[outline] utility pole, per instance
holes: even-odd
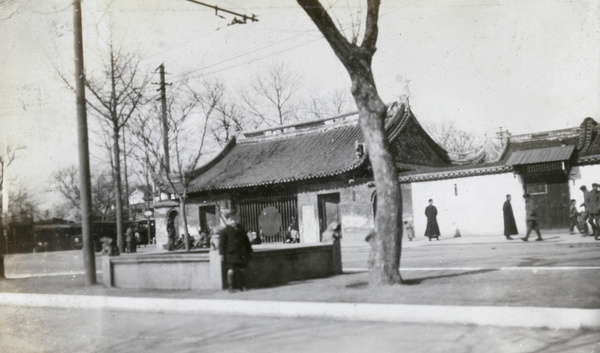
[[[170,164],[169,151],[168,132],[167,110],[166,101],[166,87],[167,83],[165,81],[165,71],[164,64],[162,64],[157,68],[160,72],[160,88],[156,91],[160,90],[161,94],[160,101],[161,99],[162,113],[163,137],[164,159],[165,170],[167,174],[170,173]]]
[[[9,194],[8,183],[7,168],[9,155],[7,139],[5,133],[4,138],[4,151],[0,152],[4,154],[2,158],[2,164],[0,165],[2,178],[2,184],[0,185],[2,192],[2,232],[0,242],[0,278],[5,279],[4,261],[4,257],[8,252],[8,216]]]
[[[504,144],[505,136],[507,139],[510,135],[510,132],[507,130],[502,131],[502,127],[499,127],[499,132],[496,133],[497,137],[500,141],[501,145],[501,150],[505,149],[504,148]]]
[[[95,255],[91,233],[91,188],[89,158],[88,134],[84,78],[85,73],[84,68],[83,42],[82,35],[81,0],[75,0],[73,9],[74,13],[74,40],[75,62],[76,100],[78,128],[79,161],[80,179],[81,217],[83,245],[83,252],[85,275],[87,285],[92,285],[96,283]]]

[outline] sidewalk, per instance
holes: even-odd
[[[230,315],[294,317],[373,321],[444,324],[464,324],[527,327],[545,327],[555,329],[600,329],[600,272],[595,266],[583,266],[570,271],[543,271],[534,267],[516,271],[505,271],[491,268],[451,269],[431,269],[424,271],[400,271],[407,284],[374,288],[368,286],[368,275],[364,272],[348,273],[328,278],[290,283],[284,286],[257,289],[231,294],[225,291],[180,291],[109,288],[100,285],[86,286],[83,275],[77,274],[0,280],[0,305],[142,311],[150,312],[203,313]],[[547,234],[545,243],[566,244],[581,244],[595,251],[600,242],[579,235]],[[503,244],[508,242],[503,238],[489,237],[462,237],[430,242],[432,246],[458,244]],[[412,247],[429,246],[429,241],[414,241]]]

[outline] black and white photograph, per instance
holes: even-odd
[[[600,0],[0,0],[0,322],[0,352],[62,353],[133,352],[345,352],[600,352]]]

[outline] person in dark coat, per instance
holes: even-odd
[[[166,247],[168,251],[174,251],[175,249],[175,235],[176,237],[174,222],[172,219],[169,219],[167,224],[167,228],[168,242]]]
[[[506,200],[503,205],[504,230],[504,234],[507,240],[513,240],[512,235],[517,235],[518,231],[513,212],[511,202],[511,194],[506,194]]]
[[[543,241],[539,228],[538,219],[535,202],[531,199],[530,195],[526,193],[522,196],[525,200],[526,206],[526,217],[527,229],[526,236],[520,240],[527,242],[530,234],[532,230],[536,230],[535,231],[538,237],[537,237],[536,241]]]
[[[577,209],[576,204],[576,200],[572,198],[570,205],[570,219],[571,223],[570,228],[570,234],[575,234],[574,230],[575,228],[576,227],[580,233],[583,233],[582,227],[580,226],[579,219],[579,212]]]
[[[586,236],[590,228],[591,228],[593,235],[595,229],[595,225],[593,220],[594,219],[590,217],[589,209],[590,211],[590,193],[585,185],[579,187],[583,194],[583,203],[579,206],[584,208],[583,215],[583,220],[582,224],[585,225],[584,229],[587,228],[585,233],[584,234]],[[587,222],[589,222],[590,227],[587,227],[586,221]]]
[[[592,183],[592,189],[589,194],[589,210],[590,218],[593,220],[589,222],[595,226],[593,235],[596,240],[600,240],[600,184],[596,183]]]
[[[132,225],[129,225],[126,230],[126,249],[125,247],[126,253],[130,253],[131,251],[133,239],[133,229]]]
[[[425,214],[427,218],[427,224],[425,232],[425,237],[426,235],[429,239],[430,242],[432,238],[436,238],[439,242],[440,231],[437,221],[437,208],[433,204],[433,200],[429,198],[429,206],[427,206],[425,210]]]
[[[235,290],[236,278],[242,291],[246,289],[245,278],[245,270],[252,255],[252,247],[245,230],[242,225],[237,222],[237,213],[233,210],[225,213],[226,226],[219,231],[219,253],[227,270],[227,280],[229,293]]]

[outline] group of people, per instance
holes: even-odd
[[[425,214],[427,219],[427,223],[425,231],[425,236],[429,238],[429,242],[435,237],[439,242],[440,232],[439,226],[437,220],[437,208],[433,204],[433,199],[428,199],[429,204],[425,210]],[[407,220],[403,220],[403,232],[408,238],[410,242],[415,238],[414,229],[412,223]]]
[[[140,237],[139,229],[138,228],[136,224],[135,228],[133,225],[129,225],[127,229],[125,234],[126,238],[126,245],[125,252],[128,253],[136,253],[137,251],[137,245],[139,241]]]
[[[571,200],[570,211],[571,224],[570,231],[573,235],[573,232],[575,227],[586,236],[588,232],[586,221],[590,224],[592,231],[590,235],[594,236],[596,240],[600,240],[600,184],[593,183],[591,192],[587,190],[586,185],[580,188],[584,195],[584,201],[580,206],[585,208],[582,212],[578,212],[575,200]],[[527,242],[532,231],[535,231],[537,236],[536,241],[543,241],[538,222],[538,216],[536,206],[530,194],[526,193],[522,196],[525,200],[526,218],[527,230],[525,236],[521,240]],[[503,205],[504,230],[504,234],[507,240],[514,240],[511,236],[519,234],[513,212],[511,202],[511,195],[507,193],[506,200]],[[429,205],[425,208],[425,213],[427,220],[425,235],[430,241],[434,238],[439,240],[440,232],[437,220],[437,209],[433,204],[433,200],[429,198]],[[414,232],[409,221],[404,221],[404,229],[410,241],[414,238]]]
[[[585,185],[580,187],[584,197],[584,201],[579,207],[583,207],[583,211],[579,212],[576,205],[576,200],[570,200],[569,214],[571,223],[570,228],[570,233],[573,234],[576,227],[582,235],[587,235],[589,230],[586,221],[590,224],[592,232],[590,235],[595,237],[595,240],[600,240],[600,184],[593,182],[591,191],[588,191]],[[536,241],[542,241],[543,239],[540,232],[538,222],[538,217],[535,204],[528,193],[523,195],[526,205],[526,215],[527,229],[526,236],[520,240],[527,241],[532,230],[536,231],[537,237]],[[511,235],[517,235],[518,231],[510,203],[511,199],[511,195],[506,195],[506,200],[503,206],[504,224],[504,234],[507,240],[512,240]]]
[[[579,187],[583,194],[584,201],[579,207],[583,207],[583,211],[577,213],[577,209],[575,205],[575,200],[571,200],[570,214],[571,216],[571,226],[570,231],[573,232],[576,226],[580,232],[586,235],[594,236],[596,240],[600,240],[600,184],[596,183],[592,183],[592,190],[588,191],[586,185]],[[589,234],[589,229],[587,226],[586,222],[589,223],[592,232]]]
[[[524,193],[523,198],[525,199],[526,217],[526,221],[527,229],[525,237],[521,238],[521,240],[527,242],[532,231],[535,231],[537,235],[536,241],[543,241],[539,227],[538,221],[538,217],[535,203],[529,193]],[[517,235],[518,231],[513,212],[511,202],[511,194],[506,194],[506,200],[503,205],[504,229],[504,234],[507,240],[513,240],[512,235]]]

